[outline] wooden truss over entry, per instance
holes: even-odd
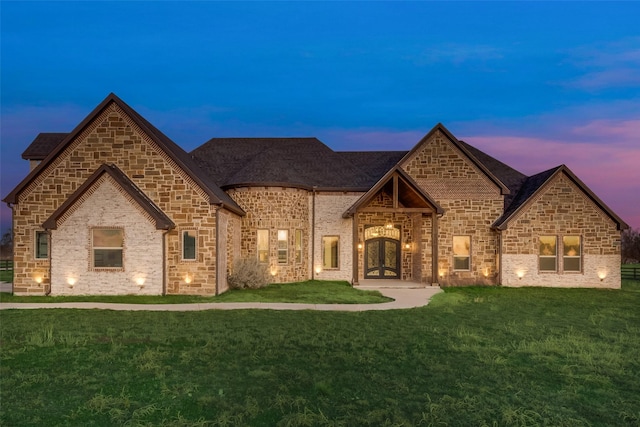
[[[399,215],[414,218],[431,217],[431,273],[429,278],[421,273],[419,276],[421,281],[431,280],[431,283],[437,283],[438,247],[438,217],[443,215],[444,211],[407,173],[397,165],[386,174],[368,191],[362,196],[343,214],[343,218],[352,218],[353,254],[353,283],[358,284],[360,276],[359,268],[363,244],[361,240],[364,236],[360,229],[361,226],[365,226],[369,224],[361,224],[363,218],[373,215],[383,216],[393,218],[388,226],[393,226],[394,219]],[[422,245],[417,242],[412,245],[406,242],[402,247],[413,252],[412,264],[421,266],[422,252]],[[418,240],[422,233],[421,228],[413,229],[414,240]],[[378,203],[384,199],[387,203]],[[420,219],[419,224],[423,224]]]

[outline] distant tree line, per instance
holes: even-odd
[[[621,247],[622,263],[635,263],[640,262],[640,229],[634,229],[630,228],[622,232],[621,241]]]
[[[10,229],[4,233],[0,239],[0,259],[12,259],[13,255],[13,241],[12,237],[13,235],[11,229]]]

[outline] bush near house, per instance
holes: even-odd
[[[266,265],[260,263],[256,258],[243,258],[235,261],[233,272],[228,277],[228,281],[230,289],[255,289],[265,287],[269,282],[269,276]]]

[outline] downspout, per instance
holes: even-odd
[[[497,239],[498,251],[498,281],[497,285],[502,285],[502,240],[501,235],[502,237],[502,231],[498,229]]]
[[[220,259],[220,254],[219,241],[220,243],[219,234],[219,216],[221,203],[216,210],[216,239],[214,247],[216,252],[215,263],[216,268],[215,279],[215,290],[214,294],[215,296],[219,295],[219,281],[220,273],[219,269]]]
[[[315,234],[316,224],[315,214],[316,196],[317,186],[312,186],[312,216],[311,239],[311,250],[312,254],[311,259],[311,280],[315,280],[315,265],[314,267],[315,259]]]
[[[48,250],[49,272],[49,281],[48,288],[45,292],[45,296],[49,296],[51,294],[52,290],[52,231],[50,230],[46,230],[47,231],[48,245]]]
[[[168,235],[171,230],[172,229],[168,229],[162,233],[162,296],[166,296],[167,288],[167,272],[166,263],[167,265],[166,240]]]

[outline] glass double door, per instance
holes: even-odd
[[[400,277],[400,241],[387,238],[376,238],[365,241],[365,278],[381,278],[392,279]]]

